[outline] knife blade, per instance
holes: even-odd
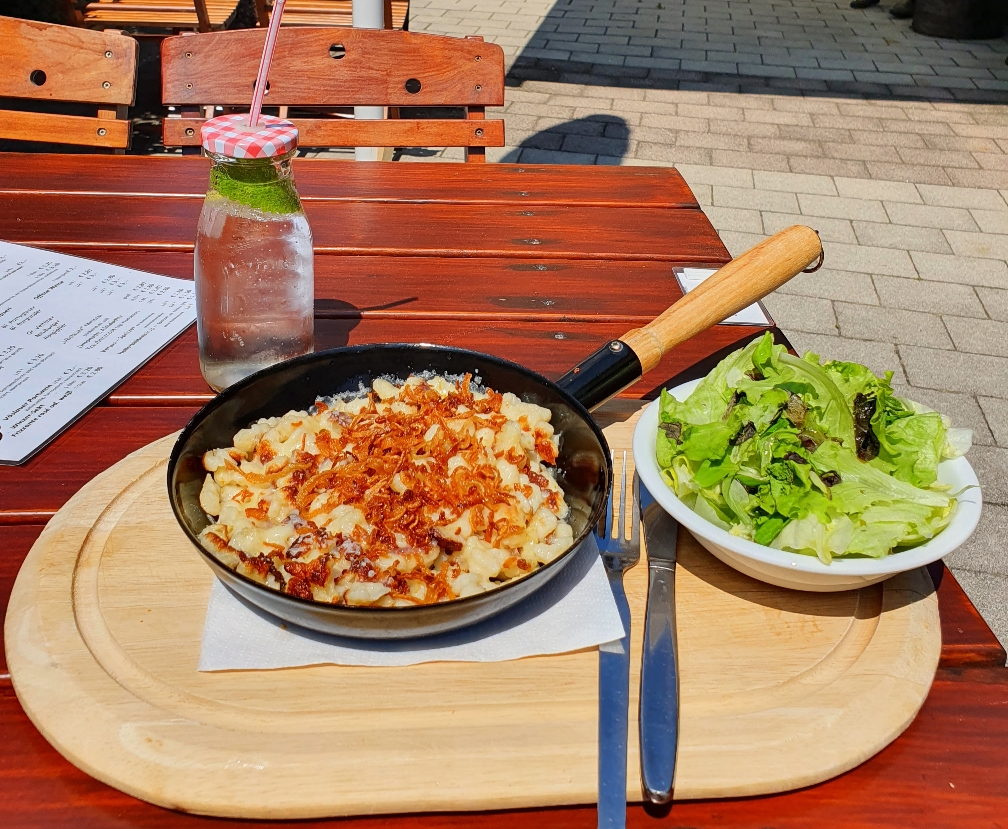
[[[639,727],[641,774],[644,794],[652,803],[663,804],[672,800],[677,750],[679,723],[679,680],[675,612],[675,576],[678,523],[654,499],[643,484],[640,485],[641,513],[648,560],[649,581],[643,647],[639,712]]]

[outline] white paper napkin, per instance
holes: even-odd
[[[358,640],[325,635],[284,623],[233,595],[218,579],[213,585],[206,618],[198,671],[271,669],[320,664],[363,666],[400,666],[436,661],[490,662],[575,651],[622,638],[624,631],[594,539],[591,535],[571,560],[550,582],[516,606],[469,628],[423,639],[392,641]]]
[[[716,269],[690,268],[684,268],[673,271],[684,294],[699,286],[708,277],[716,273]],[[732,316],[724,320],[722,324],[733,324],[768,325],[770,321],[759,303],[754,303]]]

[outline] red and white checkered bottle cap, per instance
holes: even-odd
[[[218,116],[203,123],[201,130],[201,140],[204,150],[217,155],[240,159],[257,159],[272,158],[286,154],[297,147],[298,137],[297,127],[290,121],[267,115],[260,115],[258,126],[249,127],[249,113]]]

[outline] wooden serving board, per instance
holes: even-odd
[[[203,814],[256,818],[296,818],[402,812],[495,809],[595,802],[597,779],[597,654],[596,650],[498,663],[437,663],[398,668],[314,667],[268,671],[200,673],[196,670],[212,574],[179,529],[167,503],[165,472],[173,435],[133,453],[82,488],[50,522],[27,557],[13,589],[5,625],[6,655],[19,701],[40,731],[72,763],[107,784],[159,805]],[[892,741],[910,723],[926,697],[939,659],[940,633],[936,598],[926,570],[848,593],[799,593],[764,585],[726,568],[681,531],[676,591],[681,672],[681,733],[675,797],[702,798],[763,794],[806,786],[853,768]],[[644,558],[625,578],[633,619],[628,799],[640,801],[636,708],[647,572]],[[634,419],[609,424],[605,432],[618,455],[629,449]]]

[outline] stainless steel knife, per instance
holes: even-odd
[[[675,612],[675,577],[678,524],[654,499],[642,483],[640,487],[641,512],[648,563],[649,584],[646,610],[639,710],[639,728],[641,772],[644,795],[653,803],[664,804],[672,800],[677,750],[679,723],[679,680]]]

